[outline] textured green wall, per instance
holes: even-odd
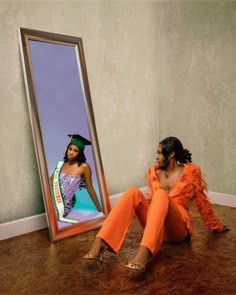
[[[84,46],[90,87],[102,159],[109,193],[113,194],[123,191],[130,185],[145,186],[144,175],[149,165],[155,160],[156,145],[161,138],[171,135],[179,136],[186,147],[192,151],[194,162],[201,166],[208,182],[210,190],[230,194],[236,194],[236,169],[234,165],[236,154],[235,120],[236,116],[236,69],[236,2],[170,1],[93,1],[40,2],[35,1],[0,1],[0,7],[1,111],[0,121],[1,153],[0,222],[10,221],[44,212],[44,208],[33,143],[22,72],[17,33],[18,27],[23,27],[82,37]]]
[[[192,151],[194,162],[200,165],[209,185],[209,190],[223,193],[236,195],[236,168],[234,164],[236,160],[236,100],[235,96],[236,90],[236,2],[194,2],[170,2],[160,5],[159,16],[159,38],[160,42],[159,65],[159,91],[158,95],[159,107],[159,136],[164,137],[170,134],[174,134],[180,137],[186,146]]]
[[[0,73],[1,89],[1,111],[0,122],[1,150],[1,164],[0,177],[2,184],[0,188],[1,205],[0,210],[0,222],[5,222],[37,214],[44,212],[43,200],[40,186],[24,86],[18,42],[18,27],[23,27],[81,37],[83,42],[95,118],[102,159],[109,192],[111,194],[120,192],[132,184],[138,186],[144,186],[143,176],[148,167],[153,160],[153,153],[156,142],[156,86],[157,60],[156,53],[158,48],[156,34],[157,8],[155,2],[140,2],[134,5],[131,1],[69,1],[61,2],[53,1],[33,2],[8,1],[4,3],[0,1],[0,49],[1,69]]]

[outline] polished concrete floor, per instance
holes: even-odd
[[[53,294],[76,294],[81,295],[114,294],[166,294],[170,295],[179,294],[183,295],[188,294],[236,294],[236,208],[214,205],[214,209],[221,220],[231,228],[229,232],[218,234],[214,234],[205,227],[195,209],[192,212],[194,232],[192,240],[179,244],[164,243],[161,249],[151,263],[145,273],[138,273],[130,271],[123,266],[128,259],[134,255],[142,234],[140,226],[135,218],[132,223],[121,250],[118,254],[106,253],[103,263],[83,259],[93,240],[97,230],[85,233],[54,243],[50,243],[47,229],[5,240],[0,242],[0,294]]]

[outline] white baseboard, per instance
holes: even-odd
[[[13,221],[1,224],[0,225],[0,240],[2,240],[10,238],[28,233],[42,229],[48,227],[47,222],[46,215],[44,212],[43,214],[39,214],[34,216],[29,217],[20,219]]]
[[[236,207],[236,195],[232,195],[220,193],[214,192],[208,192],[208,197],[213,204],[224,205],[222,206]]]
[[[25,234],[42,229],[47,228],[47,224],[46,213],[33,216],[16,220],[11,222],[0,224],[0,240],[5,240],[17,236]],[[212,203],[215,204],[232,207],[236,207],[236,195],[231,195],[214,192],[209,192],[208,195],[209,198]],[[123,193],[120,193],[110,196],[111,207],[113,207],[121,195]],[[147,189],[145,186],[144,188],[139,188],[144,194]]]

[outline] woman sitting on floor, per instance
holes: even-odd
[[[213,212],[212,207],[205,193],[207,186],[201,175],[200,168],[192,163],[191,154],[187,149],[184,149],[182,144],[178,138],[174,137],[167,137],[158,144],[156,158],[158,162],[150,167],[147,175],[149,180],[150,204],[140,190],[134,187],[130,187],[120,198],[109,214],[102,227],[99,231],[90,250],[84,257],[87,259],[100,259],[102,262],[102,255],[107,250],[116,253],[120,248],[133,216],[135,213],[144,231],[141,242],[135,257],[125,266],[131,269],[138,271],[144,271],[148,262],[158,251],[164,241],[175,242],[182,242],[191,237],[192,229],[188,208],[190,201],[196,204],[206,226],[214,232],[221,233],[230,229],[220,223]]]

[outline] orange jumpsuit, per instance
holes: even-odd
[[[170,192],[168,193],[161,188],[155,172],[159,164],[155,164],[150,167],[147,175],[149,182],[148,186],[149,190],[149,198],[151,198],[151,205],[147,200],[140,190],[134,187],[130,187],[127,191],[123,193],[109,214],[97,235],[105,241],[111,250],[116,253],[120,248],[133,216],[135,213],[144,230],[142,239],[140,245],[147,247],[154,256],[161,246],[163,241],[182,241],[193,233],[188,208],[189,202],[192,201],[197,207],[202,217],[205,224],[209,229],[219,231],[223,228],[217,219],[213,212],[211,205],[204,191],[208,188],[202,177],[200,168],[193,164],[184,164],[184,169],[182,177],[177,181]]]

